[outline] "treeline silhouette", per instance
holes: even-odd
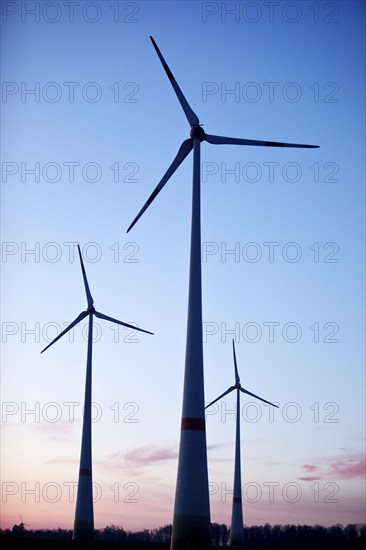
[[[322,549],[365,548],[366,538],[366,524],[350,524],[344,527],[339,524],[328,527],[317,525],[273,525],[266,524],[261,526],[244,527],[245,547],[258,548],[262,547],[271,548]],[[133,532],[112,524],[102,529],[95,531],[95,541],[106,541],[128,543],[142,543],[149,544],[154,543],[169,544],[172,531],[172,525],[167,525],[152,530],[144,529],[140,531]],[[43,539],[41,538],[71,540],[73,531],[64,529],[44,530],[26,530],[24,524],[14,525],[13,530],[0,530],[0,535],[17,538],[22,537]],[[230,530],[225,524],[211,523],[212,542],[215,547],[228,546]]]

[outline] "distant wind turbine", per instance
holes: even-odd
[[[13,525],[12,530],[13,534],[18,535],[22,535],[28,530],[24,527],[29,527],[30,525],[23,522],[22,516],[20,514],[20,524],[17,524]]]
[[[83,424],[79,476],[73,535],[73,540],[92,540],[94,537],[94,522],[93,505],[92,482],[92,437],[91,430],[92,376],[92,353],[93,331],[93,315],[101,319],[150,334],[151,332],[136,327],[108,316],[95,310],[94,303],[89,287],[80,249],[78,244],[78,249],[88,306],[86,311],[81,312],[75,320],[48,345],[41,353],[45,351],[86,317],[89,316],[86,380],[85,389]]]
[[[232,547],[240,547],[244,545],[244,530],[242,504],[241,475],[240,440],[240,392],[249,395],[258,399],[265,403],[278,408],[278,406],[250,392],[241,386],[238,371],[236,357],[234,339],[233,341],[233,352],[235,376],[235,385],[231,387],[218,397],[206,406],[206,409],[228,394],[235,390],[237,391],[236,418],[235,462],[234,469],[234,489],[232,507],[232,513],[229,545]]]
[[[19,527],[24,528],[26,526],[30,526],[30,525],[23,522],[21,514],[20,516],[21,524],[20,522]]]
[[[182,143],[174,160],[142,208],[128,228],[127,233],[133,227],[186,157],[193,149],[193,180],[190,263],[186,352],[181,432],[171,546],[171,550],[177,550],[188,548],[203,550],[211,548],[211,539],[206,435],[205,429],[202,326],[201,252],[200,189],[200,149],[202,140],[214,144],[229,144],[274,147],[290,147],[311,148],[319,146],[225,137],[206,134],[199,122],[197,115],[192,110],[153,38],[150,37],[153,45],[179,101],[191,128],[190,137]]]

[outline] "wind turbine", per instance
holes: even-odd
[[[250,392],[241,386],[238,372],[234,340],[233,341],[233,352],[235,376],[235,384],[206,406],[206,409],[228,394],[235,390],[237,391],[236,418],[235,462],[234,469],[234,487],[231,524],[229,545],[233,547],[240,547],[244,545],[243,520],[242,502],[241,479],[240,438],[240,391],[255,398],[265,403],[278,408],[278,406]]]
[[[78,250],[88,305],[87,310],[80,313],[76,319],[49,344],[41,353],[45,351],[86,317],[89,316],[86,377],[84,407],[81,450],[77,497],[75,515],[73,535],[73,540],[92,540],[94,537],[94,522],[93,505],[92,482],[92,440],[91,427],[92,361],[93,321],[94,314],[98,318],[143,332],[151,334],[153,333],[136,327],[108,316],[97,311],[94,307],[94,302],[90,291],[79,245]]]
[[[29,524],[25,524],[22,519],[22,517],[20,514],[20,518],[21,522],[18,527],[24,530],[25,525],[26,526],[30,526]]]
[[[31,526],[29,524],[25,524],[22,519],[22,517],[20,514],[20,520],[21,520],[20,524],[17,524],[13,525],[12,530],[13,534],[18,535],[22,535],[27,531],[25,527]]]
[[[318,146],[225,137],[206,134],[201,125],[197,116],[188,103],[158,47],[153,38],[150,38],[184,112],[190,126],[190,137],[182,143],[174,160],[148,199],[127,230],[129,232],[189,153],[193,150],[193,180],[190,263],[186,352],[181,431],[171,549],[178,550],[189,547],[193,549],[202,550],[211,548],[209,494],[207,464],[207,451],[205,427],[202,326],[201,254],[200,189],[200,150],[202,140],[214,144],[229,144],[274,147],[289,147],[312,148]]]

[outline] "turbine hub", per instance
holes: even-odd
[[[94,306],[92,305],[88,305],[87,312],[89,313],[93,313],[95,310]]]
[[[199,139],[201,142],[206,139],[206,135],[203,129],[200,125],[195,125],[197,126],[191,126],[190,135],[192,139]]]
[[[240,388],[241,386],[241,384],[240,383],[236,383],[234,387],[236,388]]]

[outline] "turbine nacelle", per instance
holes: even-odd
[[[199,139],[202,143],[202,141],[206,140],[206,134],[202,127],[203,126],[197,125],[193,125],[195,126],[191,126],[190,135],[192,139]]]
[[[95,309],[93,305],[89,305],[86,311],[86,312],[90,314],[91,313],[95,313]]]

